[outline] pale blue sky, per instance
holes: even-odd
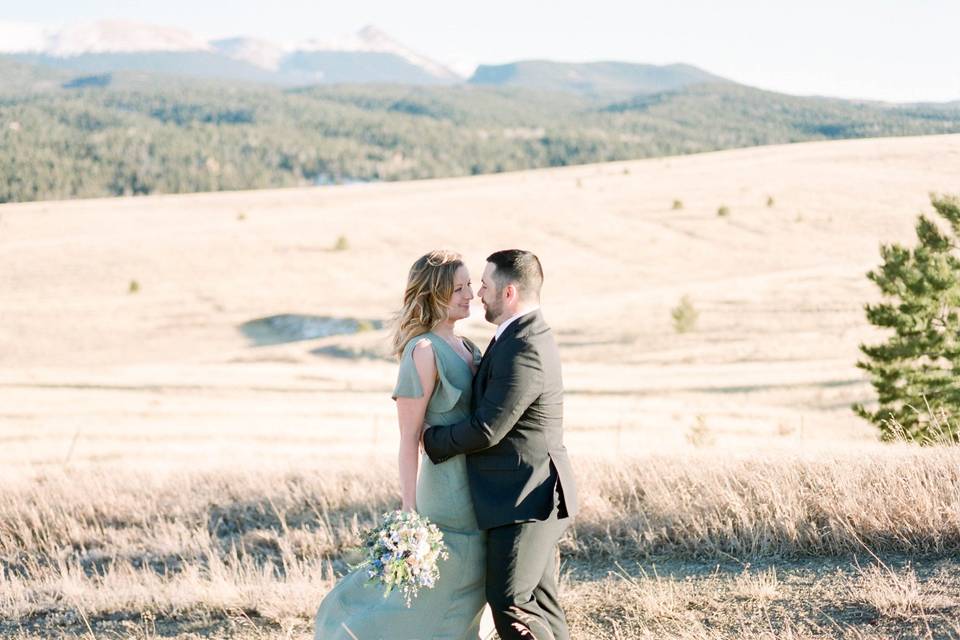
[[[353,32],[371,23],[422,54],[459,68],[470,63],[495,63],[534,58],[574,61],[615,60],[652,63],[686,62],[740,82],[794,94],[813,94],[904,101],[960,101],[960,49],[956,46],[960,12],[960,0],[733,0],[619,1],[607,0],[534,2],[521,0],[489,0],[466,3],[447,0],[349,0],[342,2],[276,0],[256,2],[248,0],[29,0],[0,8],[0,20],[38,22],[52,25],[105,18],[119,18],[187,28],[203,36],[252,35],[280,42],[294,42],[313,37],[325,38]]]

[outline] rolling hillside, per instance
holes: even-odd
[[[339,85],[290,90],[127,73],[87,76],[76,89],[62,89],[55,72],[13,65],[19,86],[31,88],[0,96],[0,194],[0,202],[124,195],[250,189],[364,181],[388,181],[459,176],[701,152],[720,149],[815,140],[960,132],[960,107],[915,105],[900,106],[787,96],[731,84],[710,84],[630,98],[471,85],[432,87]]]

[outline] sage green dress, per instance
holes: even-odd
[[[441,562],[439,579],[433,589],[421,589],[409,609],[397,590],[384,599],[382,586],[368,583],[366,568],[358,569],[342,578],[323,600],[315,619],[315,639],[320,640],[477,640],[484,605],[485,533],[478,528],[468,484],[464,455],[460,455],[436,465],[423,453],[417,487],[417,511],[428,518],[442,530],[449,558]],[[438,378],[427,407],[425,422],[433,425],[454,423],[469,417],[473,370],[440,336],[428,333],[410,340],[403,351],[393,397],[423,397],[423,390],[412,357],[413,348],[424,337],[431,341],[436,361]],[[467,342],[477,367],[481,356],[476,346]]]

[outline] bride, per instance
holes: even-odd
[[[322,601],[315,619],[316,640],[477,640],[480,636],[481,615],[484,607],[485,533],[478,528],[470,493],[463,454],[436,465],[420,452],[420,432],[423,424],[454,424],[470,416],[472,380],[482,356],[475,344],[454,334],[455,322],[468,317],[473,294],[469,273],[460,255],[449,251],[433,251],[419,258],[410,270],[393,341],[395,355],[399,358],[398,380],[392,395],[396,402],[400,432],[398,461],[401,507],[424,515],[440,528],[450,557],[439,564],[440,576],[434,589],[422,589],[409,609],[397,589],[384,599],[382,587],[367,584],[366,570],[358,569],[341,579]]]

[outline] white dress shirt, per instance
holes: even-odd
[[[509,325],[521,317],[539,309],[539,305],[535,307],[530,308],[514,315],[500,324],[499,324],[495,334],[495,340],[498,340]]]

